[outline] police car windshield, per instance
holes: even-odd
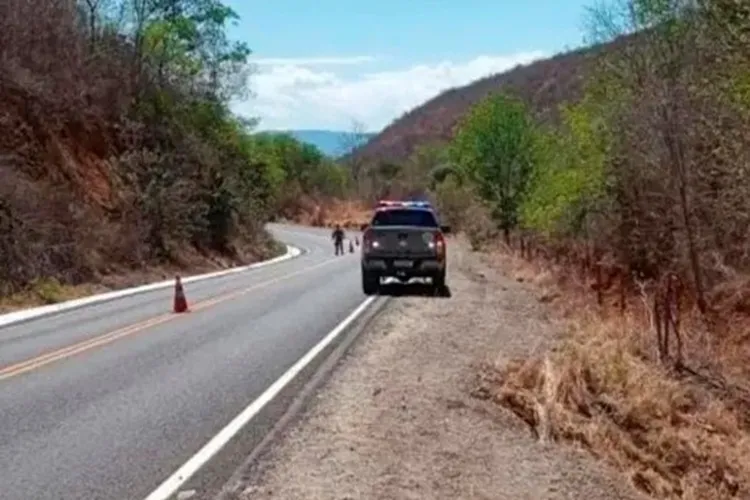
[[[375,227],[392,226],[407,226],[428,227],[433,228],[438,226],[437,220],[431,211],[422,209],[390,209],[379,211],[375,214],[371,225]]]

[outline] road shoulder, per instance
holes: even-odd
[[[555,338],[553,325],[545,319],[545,311],[524,285],[505,278],[481,262],[463,243],[454,242],[448,269],[452,298],[397,297],[362,336],[300,419],[283,433],[271,449],[243,475],[243,481],[227,486],[224,499],[276,498],[313,500],[375,498],[455,498],[532,499],[585,497],[592,499],[641,498],[617,474],[592,460],[584,451],[538,442],[514,415],[490,403],[471,397],[480,363],[503,362],[550,346]]]

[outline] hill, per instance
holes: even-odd
[[[581,96],[589,65],[595,56],[604,51],[609,51],[628,42],[629,37],[623,37],[613,42],[579,49],[525,65],[520,65],[509,71],[484,78],[465,86],[448,90],[406,113],[389,125],[364,145],[355,151],[354,156],[361,162],[394,162],[403,161],[420,145],[446,141],[453,137],[454,127],[470,107],[492,92],[501,89],[509,89],[530,104],[541,119],[555,119],[558,105],[563,102],[576,102]]]
[[[292,130],[286,131],[298,140],[315,146],[326,155],[330,157],[338,157],[349,152],[348,138],[351,134],[347,132],[340,131],[307,129],[308,130]],[[376,135],[375,133],[361,134],[365,140],[368,140]]]
[[[264,229],[264,222],[282,210],[295,211],[311,191],[323,197],[345,184],[345,171],[319,155],[305,158],[299,141],[258,140],[246,122],[231,114],[228,102],[243,90],[248,47],[227,38],[226,25],[237,16],[219,3],[192,0],[156,5],[146,13],[138,12],[132,1],[94,2],[81,11],[74,2],[46,2],[42,0],[11,0],[0,4],[0,161],[0,309],[38,302],[57,302],[78,286],[117,287],[152,278],[149,273],[191,272],[256,260],[278,249]],[[115,13],[140,18],[138,23],[119,25]]]
[[[218,79],[212,86],[199,76],[182,75],[177,57],[192,58],[197,66],[211,63],[188,49],[182,54],[159,52],[155,31],[178,23],[169,12],[156,9],[135,32],[117,32],[107,26],[107,13],[91,10],[84,25],[73,2],[51,4],[38,0],[23,2],[13,0],[0,9],[0,104],[3,109],[0,127],[0,297],[26,291],[42,281],[74,285],[101,281],[104,275],[139,272],[159,266],[216,266],[215,258],[225,261],[253,260],[268,254],[270,248],[262,227],[244,225],[242,217],[266,216],[254,208],[232,210],[231,205],[247,196],[247,183],[227,186],[249,162],[241,142],[247,138],[242,125],[228,111]],[[197,36],[206,30],[222,34],[226,20],[219,15],[204,24],[192,20]],[[232,53],[240,59],[245,51],[227,40],[223,47],[217,38],[221,58]],[[186,4],[186,9],[197,12],[203,6]],[[140,47],[133,41],[143,37]]]

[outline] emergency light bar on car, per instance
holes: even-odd
[[[401,206],[403,206],[403,202],[399,201],[389,200],[380,200],[377,205],[377,207]]]
[[[380,200],[377,205],[378,208],[383,207],[403,207],[426,208],[430,208],[432,207],[430,203],[426,201],[406,201],[384,200]]]
[[[427,208],[431,208],[432,207],[429,201],[407,201],[402,203],[404,204],[402,205],[409,207]]]

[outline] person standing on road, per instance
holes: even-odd
[[[339,223],[337,224],[332,234],[332,239],[334,240],[335,248],[335,255],[344,255],[344,250],[343,241],[345,237],[344,232]]]

